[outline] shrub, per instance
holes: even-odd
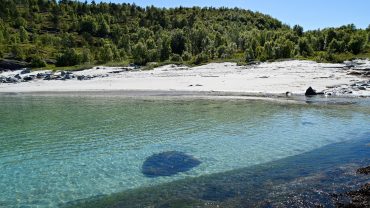
[[[99,54],[99,62],[102,63],[106,63],[112,61],[114,58],[114,53],[112,49],[111,45],[107,44],[105,46],[100,49]]]
[[[148,62],[148,58],[147,49],[145,45],[141,42],[140,42],[134,46],[132,50],[133,60],[134,58],[134,63],[140,65],[144,65]]]
[[[173,54],[170,59],[172,62],[182,62],[183,61],[181,56],[178,54]]]
[[[72,66],[80,64],[82,59],[80,55],[73,49],[67,49],[64,53],[57,56],[56,62],[56,66]]]
[[[198,65],[202,63],[207,62],[209,58],[205,53],[200,53],[202,54],[198,54],[195,58],[193,62],[194,64]]]
[[[31,67],[37,67],[35,68],[45,67],[46,65],[45,61],[40,58],[41,57],[35,56],[31,58]]]
[[[246,48],[245,55],[245,60],[246,62],[250,62],[254,60],[255,58],[254,52],[252,48],[250,46],[247,50]]]
[[[354,35],[356,36],[352,37],[348,45],[350,51],[354,54],[359,54],[364,48],[366,44],[366,38],[364,36],[358,35]]]
[[[182,58],[183,61],[190,61],[192,57],[192,55],[188,52],[187,51],[183,53]]]

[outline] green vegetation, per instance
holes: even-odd
[[[150,62],[169,62],[195,64],[218,60],[234,60],[241,62],[261,61],[292,58],[311,59],[324,62],[336,62],[357,57],[369,57],[370,51],[370,27],[365,30],[356,28],[353,24],[335,28],[330,28],[305,32],[301,26],[297,25],[292,28],[267,15],[242,9],[217,8],[182,8],[167,9],[152,7],[142,8],[133,4],[95,3],[94,0],[91,4],[76,1],[64,0],[57,2],[53,0],[1,0],[0,5],[0,58],[14,59],[26,61],[33,67],[55,66],[60,67],[97,64],[131,62],[141,65],[145,65]]]

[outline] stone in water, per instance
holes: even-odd
[[[149,177],[170,176],[174,175],[180,172],[184,172],[188,171],[194,167],[198,166],[201,162],[197,159],[192,156],[186,154],[182,152],[174,151],[167,151],[169,152],[164,152],[152,155],[145,160],[142,166],[142,172],[145,176]]]

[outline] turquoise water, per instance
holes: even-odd
[[[124,97],[64,96],[19,96],[0,96],[0,207],[53,207],[81,199],[110,194],[136,188],[154,186],[177,180],[216,174],[266,163],[312,151],[330,144],[357,139],[370,132],[370,109],[368,104],[331,105],[283,104],[261,101],[164,100],[129,99]],[[189,171],[167,177],[147,178],[141,172],[141,167],[146,158],[157,153],[174,150],[184,152],[200,160],[201,164]]]

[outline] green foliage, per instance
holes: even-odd
[[[163,36],[162,38],[160,52],[160,61],[164,61],[169,59],[171,52],[170,40],[168,36]]]
[[[20,41],[23,43],[28,42],[29,37],[28,34],[28,33],[23,26],[20,26],[19,30],[20,36]]]
[[[353,53],[354,54],[359,54],[363,50],[365,46],[367,41],[365,37],[366,36],[360,35],[356,35],[354,36],[353,36],[348,44],[349,51]]]
[[[80,23],[79,30],[80,33],[84,33],[85,32],[91,34],[96,34],[98,26],[96,22],[92,17],[88,16],[84,18],[83,19]]]
[[[182,62],[183,61],[181,56],[178,54],[173,54],[170,58],[171,61],[174,62]]]
[[[307,38],[303,37],[304,38],[299,39],[298,45],[298,49],[299,55],[304,56],[302,57],[307,57],[312,55],[313,51],[313,49],[312,49],[310,44]]]
[[[42,68],[40,67],[45,67],[46,65],[45,61],[43,60],[38,56],[34,56],[33,58],[32,56],[31,63],[31,67]]]
[[[141,42],[139,42],[133,47],[132,52],[133,57],[134,61],[135,64],[144,65],[148,62],[148,57],[146,45]]]
[[[293,30],[298,36],[302,36],[303,34],[303,27],[299,25],[295,25],[293,26]]]
[[[22,17],[17,17],[14,22],[14,27],[16,28],[25,27],[27,25],[27,21]]]
[[[109,35],[110,31],[110,27],[106,20],[102,17],[101,16],[99,23],[98,32],[97,30],[97,35],[101,37],[107,37],[105,36]]]
[[[192,57],[192,56],[189,52],[185,51],[182,55],[182,60],[185,61],[190,61]]]
[[[17,44],[13,44],[15,45],[12,45],[11,49],[10,53],[11,51],[12,56],[16,59],[21,60],[25,60],[26,58],[26,54],[22,46]]]
[[[250,62],[254,60],[255,58],[254,52],[252,48],[253,47],[248,47],[250,48],[246,49],[245,54],[245,60],[246,62]]]
[[[92,55],[90,50],[88,48],[84,48],[82,52],[81,62],[84,63],[89,63],[93,61],[93,55]]]
[[[207,62],[209,59],[208,55],[204,53],[203,53],[196,55],[196,57],[194,59],[193,63],[197,65],[199,65],[199,64]]]
[[[99,63],[106,63],[112,61],[114,59],[114,55],[111,45],[108,44],[104,45],[104,46],[100,48],[99,53]]]
[[[80,55],[80,54],[77,53],[75,49],[66,49],[63,54],[60,54],[57,58],[56,66],[72,66],[80,64],[82,59]]]
[[[171,47],[172,53],[177,54],[181,56],[186,49],[186,41],[187,41],[185,36],[182,31],[178,30],[176,30],[173,35],[172,33],[171,42]]]
[[[86,63],[92,64],[97,63],[126,62],[133,61],[137,64],[144,65],[149,62],[185,61],[200,64],[215,59],[225,59],[236,58],[240,61],[260,60],[261,61],[295,57],[313,58],[324,61],[336,61],[346,57],[352,57],[361,54],[369,54],[370,29],[358,29],[352,24],[336,28],[329,28],[321,30],[304,31],[302,27],[298,25],[290,27],[271,17],[257,12],[235,8],[173,8],[169,9],[152,7],[142,8],[133,4],[124,3],[120,4],[99,2],[85,3],[81,1],[63,0],[57,2],[53,0],[6,0],[0,2],[0,56],[6,55],[18,59],[32,61],[35,54],[33,50],[37,49],[43,59],[57,59],[57,66],[71,66]]]
[[[345,45],[343,41],[338,41],[335,39],[333,39],[330,43],[328,47],[328,51],[331,53],[340,53],[345,51]]]

